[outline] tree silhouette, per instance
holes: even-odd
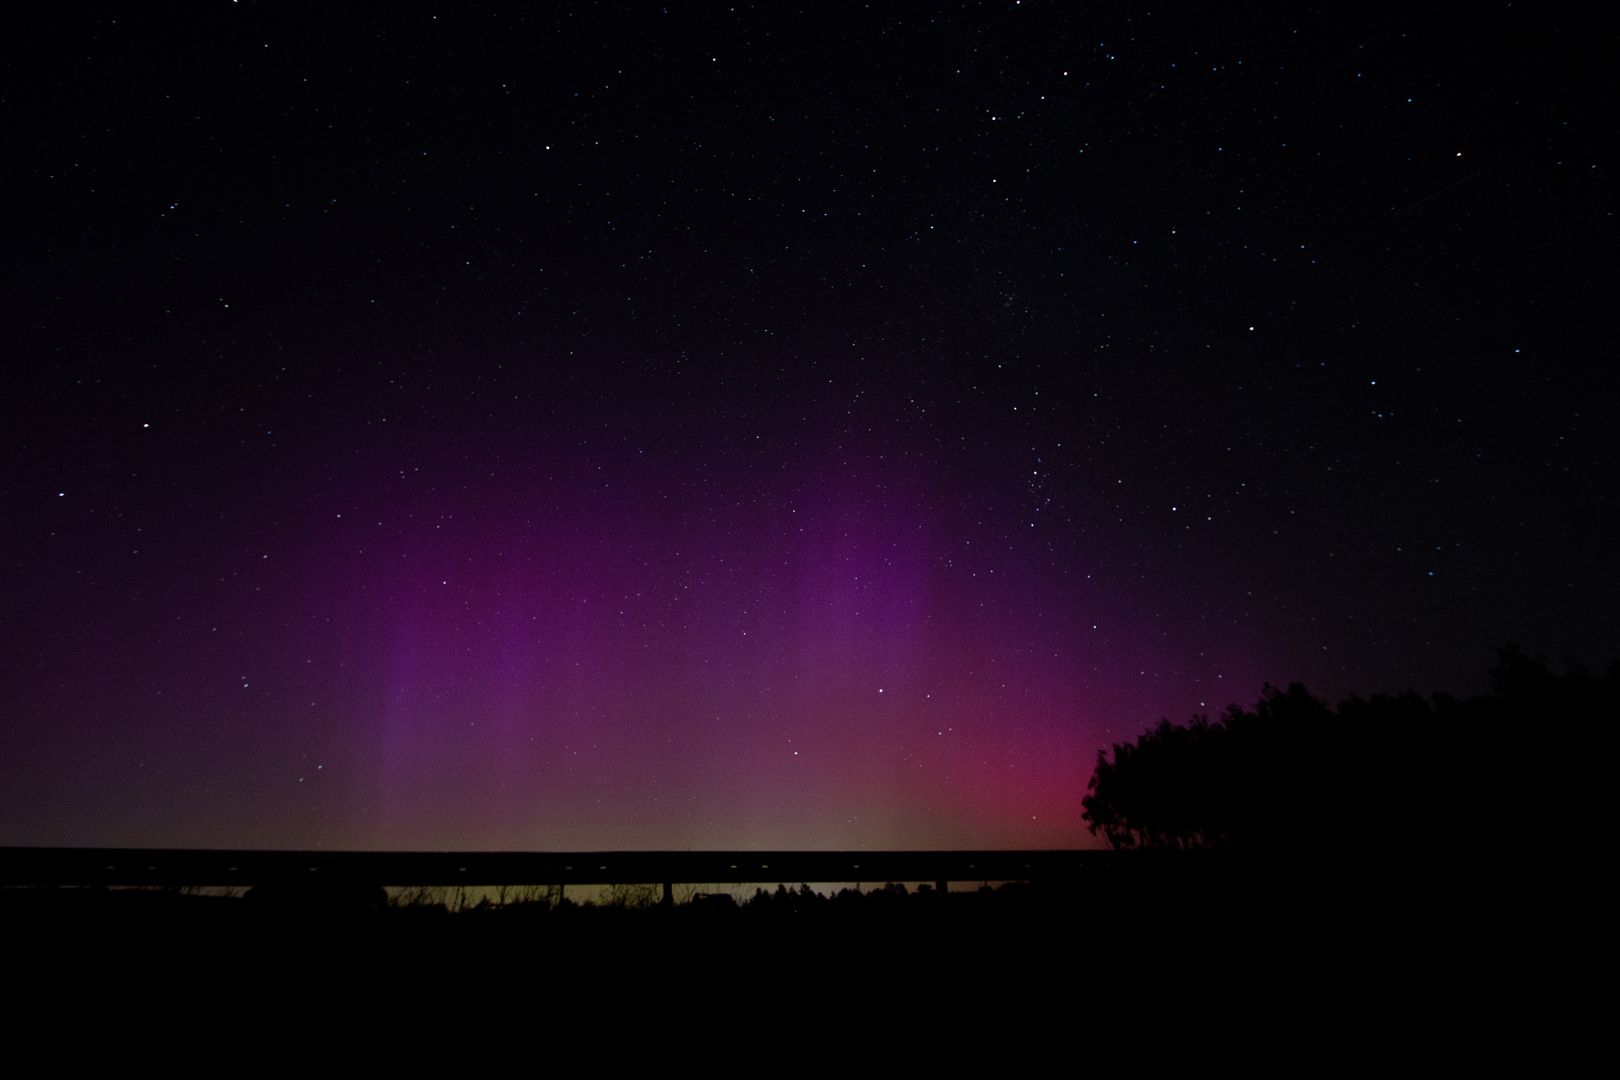
[[[1267,685],[1253,710],[1232,706],[1216,720],[1197,715],[1185,726],[1163,721],[1134,740],[1101,752],[1082,804],[1088,828],[1115,848],[1311,848],[1329,845],[1418,845],[1441,841],[1454,849],[1483,839],[1542,842],[1547,826],[1566,829],[1594,821],[1596,780],[1577,754],[1562,759],[1556,773],[1522,751],[1528,737],[1558,733],[1576,748],[1596,743],[1600,726],[1620,716],[1620,662],[1601,679],[1574,665],[1561,674],[1510,645],[1498,651],[1490,695],[1462,701],[1443,695],[1353,697],[1333,709],[1296,683],[1283,691]]]
[[[1268,685],[1252,713],[1232,705],[1218,721],[1196,715],[1187,726],[1163,721],[1134,741],[1101,752],[1083,804],[1089,828],[1117,848],[1265,846],[1309,841],[1327,830],[1320,802],[1313,797],[1332,762],[1327,752],[1335,736],[1333,711],[1297,683],[1282,691]]]

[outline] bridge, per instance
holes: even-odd
[[[666,901],[674,884],[933,882],[942,891],[952,882],[1071,881],[1121,859],[1146,854],[1103,851],[828,851],[400,852],[0,847],[0,887],[36,886],[211,887],[270,885],[488,886],[664,884]]]

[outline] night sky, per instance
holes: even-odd
[[[1316,693],[1484,690],[1495,644],[1596,663],[1620,653],[1613,250],[1612,87],[1602,34],[1536,5],[1475,5],[1441,24],[1402,8],[1008,3],[964,5],[532,5],[497,11],[234,4],[72,6],[10,20],[0,52],[4,232],[0,239],[0,648],[0,843],[406,849],[1092,847],[1079,807],[1098,750],[1158,721],[1255,701],[1264,683],[1304,682]]]

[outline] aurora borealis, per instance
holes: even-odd
[[[1157,721],[1253,701],[1264,682],[1303,681],[1319,694],[1477,689],[1497,643],[1596,661],[1620,651],[1613,611],[1617,400],[1603,260],[1613,243],[1613,189],[1597,147],[1610,138],[1577,33],[1504,8],[1472,13],[1467,44],[1409,12],[1140,10],[1001,3],[936,14],[845,5],[314,13],[245,4],[36,17],[4,47],[8,155],[0,553],[6,688],[0,734],[0,843],[400,849],[1046,848],[1090,846],[1078,805],[1098,750]]]

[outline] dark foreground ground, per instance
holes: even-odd
[[[1273,1040],[1321,1026],[1362,1032],[1431,1031],[1458,1018],[1477,1027],[1534,999],[1546,953],[1495,905],[1468,904],[1469,891],[1431,869],[1369,875],[1349,867],[1259,871],[1203,864],[1118,874],[1086,884],[1014,883],[992,889],[886,890],[826,897],[785,886],[738,905],[723,900],[643,908],[530,901],[452,911],[440,904],[387,902],[380,889],[261,890],[241,898],[178,891],[69,888],[0,889],[0,925],[5,928],[7,982],[33,1001],[113,1001],[135,1011],[159,1003],[305,1003],[349,1015],[386,1015],[432,1002],[544,1013],[559,1033],[572,1027],[599,1038],[604,1016],[638,1030],[651,1019],[679,1018],[680,1025],[763,1021],[779,1028],[810,1019],[883,1025],[928,1023],[940,1038],[1035,1028],[1049,1035],[1103,1014],[1223,1017],[1266,1028]]]

